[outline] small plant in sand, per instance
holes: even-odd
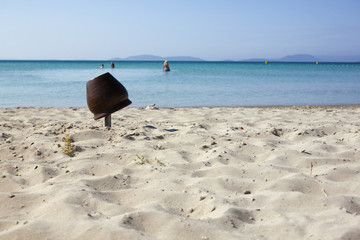
[[[75,151],[79,150],[78,149],[78,147],[74,145],[72,145],[72,141],[69,135],[70,134],[66,134],[64,142],[65,144],[64,148],[63,146],[62,149],[63,153],[71,157],[74,157],[75,155]]]
[[[165,166],[165,164],[155,157],[154,161],[151,161],[147,159],[143,156],[140,157],[137,153],[136,155],[137,159],[136,157],[134,160],[135,161],[137,165],[152,164],[156,164],[161,166]]]
[[[155,157],[155,160],[157,164],[161,166],[165,166],[165,164],[159,160],[158,161],[157,157]]]

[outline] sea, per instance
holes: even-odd
[[[115,68],[110,68],[110,61],[30,61],[0,60],[0,108],[21,107],[87,107],[86,82],[109,71],[127,90],[132,104],[128,107],[144,107],[154,104],[158,107],[212,107],[225,106],[229,107],[238,106],[285,106],[308,105],[343,105],[360,104],[360,63],[317,63],[245,62],[213,62],[209,61],[199,62],[169,62],[171,72],[162,72],[163,62],[155,61],[115,61]],[[103,63],[105,68],[99,68]]]

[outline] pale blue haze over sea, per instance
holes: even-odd
[[[161,107],[260,106],[281,105],[327,105],[360,104],[360,63],[354,63],[295,63],[286,63],[216,62],[170,62],[171,72],[166,73],[162,72],[162,62],[116,61],[114,69],[110,69],[110,61],[0,61],[0,107],[87,107],[86,98],[86,82],[104,73],[109,72],[127,88],[129,94],[129,98],[133,103],[129,107],[145,107],[151,104]],[[104,69],[99,68],[101,64],[105,65]]]

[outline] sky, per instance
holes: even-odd
[[[146,54],[161,56],[189,56],[201,58],[205,60],[222,60],[227,59],[240,60],[252,58],[280,58],[287,55],[302,54],[310,54],[316,56],[360,56],[360,0],[354,0],[232,0],[161,0],[63,0],[59,1],[47,0],[19,0],[15,1],[2,1],[0,9],[0,59],[17,59],[102,60]]]

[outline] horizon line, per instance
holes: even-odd
[[[360,59],[359,61],[323,61],[319,60],[309,61],[288,61],[280,60],[272,59],[274,60],[269,59],[269,60],[264,59],[254,60],[251,59],[247,60],[246,59],[242,60],[234,60],[230,59],[218,60],[206,60],[200,59],[202,60],[169,60],[172,62],[234,62],[255,63],[317,63],[315,62],[322,63],[360,63]],[[0,61],[83,61],[96,62],[105,61],[110,62],[114,61],[119,62],[162,62],[165,60],[137,60],[115,59],[0,59]]]

